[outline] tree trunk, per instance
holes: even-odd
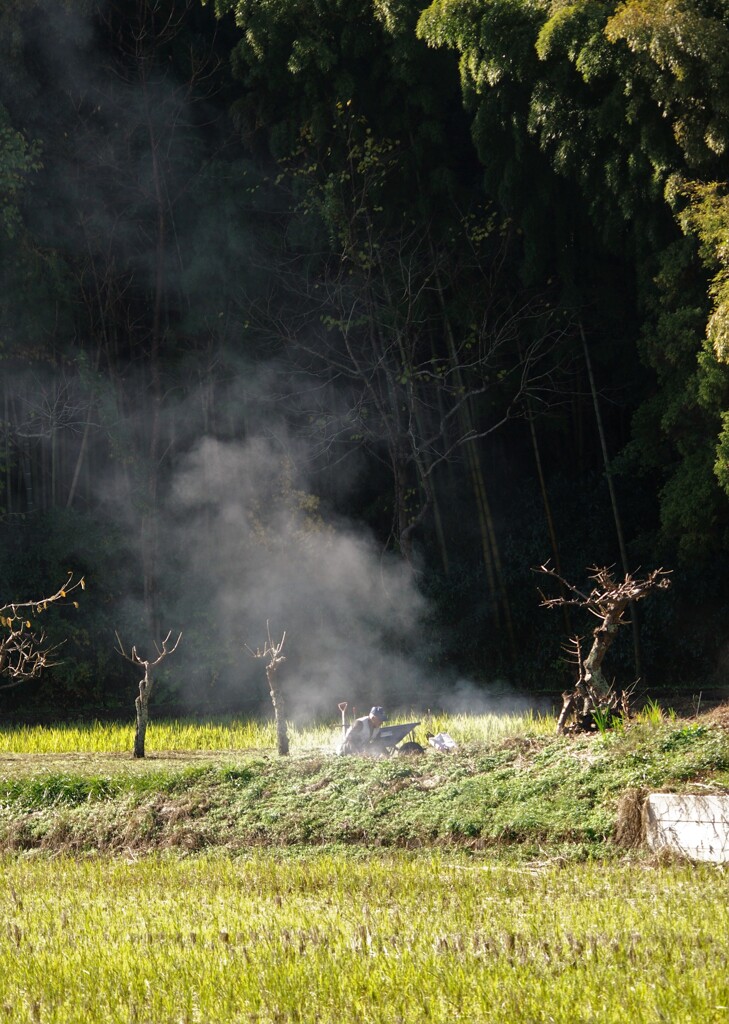
[[[565,691],[562,693],[563,705],[557,723],[557,734],[560,735],[564,733],[567,722],[574,711],[575,703],[575,695],[574,691]]]
[[[71,483],[66,500],[66,508],[72,508],[78,486],[87,451],[93,415],[96,404],[96,396],[92,388],[91,395],[85,420],[83,432],[75,464]],[[97,348],[94,366],[94,376],[98,373],[101,355],[101,349],[100,344]]]
[[[530,433],[540,489],[554,561],[558,574],[562,576],[561,560],[553,516],[545,479],[534,419],[529,401],[527,404]],[[565,629],[568,634],[572,632],[568,607],[565,603],[563,607],[563,614]],[[565,596],[564,585],[560,582],[561,596]]]
[[[135,759],[145,757],[145,742],[146,732],[149,716],[148,710],[149,698],[149,688],[146,678],[140,681],[139,688],[139,696],[135,699],[136,717],[136,722],[133,755]]]
[[[594,641],[592,647],[583,664],[585,680],[602,697],[608,696],[611,688],[602,671],[601,666],[608,650],[617,635],[619,627],[618,615],[613,622],[608,622],[594,631]],[[622,615],[623,605],[618,612]]]
[[[12,474],[11,468],[12,464],[10,440],[10,431],[9,427],[10,421],[9,399],[7,390],[5,388],[4,393],[4,417],[5,429],[4,434],[5,482],[6,498],[5,496],[6,506],[5,512],[10,513],[13,511]]]
[[[280,688],[276,685],[275,678],[275,666],[267,668],[267,679],[269,686],[274,713],[276,727],[277,745],[278,755],[285,756],[289,754],[289,742],[287,732],[287,727],[285,713],[285,703],[283,693]]]
[[[29,439],[25,437],[21,439],[19,446],[19,453],[21,472],[25,488],[25,494],[26,508],[27,512],[34,512],[36,509],[36,501],[31,458],[31,451]]]
[[[517,661],[516,648],[510,604],[502,569],[499,547],[490,507],[482,464],[474,441],[466,445],[467,462],[477,509],[483,558],[492,609],[497,628],[501,626],[502,615],[508,634],[512,664],[516,667]],[[450,362],[459,386],[465,388],[460,368],[455,337],[447,309],[443,285],[438,270],[437,261],[431,242],[431,254],[435,285],[442,316]],[[463,404],[458,413],[458,420],[464,437],[475,432],[472,405],[470,401]]]

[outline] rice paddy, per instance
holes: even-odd
[[[456,856],[305,854],[289,858],[265,851],[239,858],[3,860],[0,875],[0,1020],[19,1024],[192,1024],[198,1022],[277,1024],[284,1022],[395,1024],[456,1021],[530,1024],[560,1022],[709,1024],[729,1019],[729,877],[713,868],[538,864],[517,870],[496,862],[480,863]]]
[[[707,722],[687,724],[653,713],[626,729],[572,741],[554,736],[554,719],[533,715],[428,717],[415,735],[446,730],[459,743],[459,754],[376,761],[331,757],[341,732],[330,724],[291,727],[292,757],[276,758],[273,723],[230,720],[199,722],[153,721],[148,734],[149,760],[131,759],[132,723],[0,729],[0,979],[0,1024],[407,1024],[465,1022],[472,1024],[714,1024],[729,1022],[729,873],[716,866],[658,862],[640,851],[623,852],[610,840],[615,802],[626,786],[678,784],[695,778],[725,789],[729,778],[729,741],[724,730]]]
[[[151,751],[182,752],[207,751],[276,750],[276,735],[273,721],[231,718],[203,720],[157,720],[153,717],[147,730],[147,748]],[[13,725],[0,727],[0,753],[24,754],[103,753],[125,753],[131,751],[133,740],[133,716],[126,722],[99,722],[35,726]],[[425,733],[447,731],[459,742],[493,743],[510,737],[553,734],[556,721],[550,716],[542,716],[531,713],[508,715],[419,715],[411,713],[395,717],[392,721],[412,721],[423,718],[415,734],[425,743]],[[331,722],[304,725],[288,724],[292,750],[334,749],[341,738],[341,728]]]

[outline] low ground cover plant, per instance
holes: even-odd
[[[614,843],[619,802],[627,790],[701,788],[701,792],[729,790],[729,732],[711,719],[687,721],[651,713],[621,728],[581,737],[560,737],[545,731],[537,718],[523,719],[521,735],[493,726],[486,740],[478,722],[444,722],[459,744],[456,754],[441,754],[430,748],[418,757],[377,760],[335,756],[331,729],[302,733],[288,758],[277,757],[271,746],[234,748],[235,726],[217,727],[228,746],[200,751],[195,745],[208,726],[173,724],[166,738],[171,742],[186,737],[191,749],[161,751],[139,763],[125,753],[108,749],[90,753],[7,753],[0,765],[0,850],[80,853],[170,850],[186,852],[215,848],[236,854],[254,844],[275,846],[464,847],[474,850],[500,850],[507,856],[526,860],[542,854],[572,859],[620,857],[622,850]],[[87,734],[91,744],[120,735],[100,728]],[[61,729],[51,731],[53,742],[66,750],[70,742]],[[251,726],[248,734],[266,740],[265,726]],[[41,747],[47,737],[31,731],[25,737]],[[17,744],[22,735],[15,730],[10,739]]]

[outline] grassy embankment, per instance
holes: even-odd
[[[0,849],[66,852],[195,851],[217,848],[235,852],[254,846],[346,846],[491,850],[516,859],[609,857],[621,852],[613,842],[618,798],[630,788],[729,788],[729,733],[709,717],[680,721],[653,708],[623,729],[579,738],[557,738],[550,718],[489,716],[441,719],[429,722],[430,731],[447,730],[459,743],[458,753],[443,756],[429,748],[423,756],[376,761],[333,756],[336,734],[329,728],[292,732],[292,756],[277,758],[273,728],[253,723],[153,723],[148,734],[149,759],[134,762],[128,754],[132,730],[118,726],[0,731]]]

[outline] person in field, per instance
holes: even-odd
[[[367,752],[367,748],[377,736],[383,723],[388,718],[382,706],[373,706],[368,715],[356,719],[346,732],[340,751],[341,754],[362,754]]]

